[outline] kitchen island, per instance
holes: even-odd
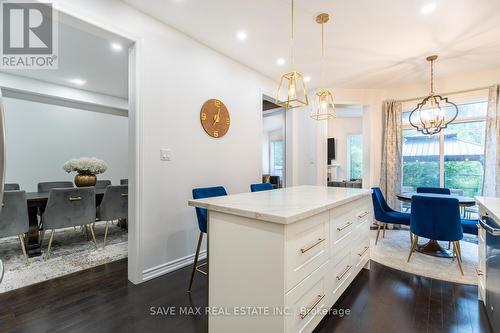
[[[209,284],[208,297],[209,333],[256,332],[262,333],[297,332],[311,332],[326,314],[363,267],[368,268],[370,255],[369,230],[372,218],[371,190],[365,189],[301,186],[290,188],[189,201],[189,205],[208,209],[208,274]]]

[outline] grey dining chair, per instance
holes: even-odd
[[[2,261],[0,258],[0,285],[3,279],[4,273],[4,266]]]
[[[6,183],[4,186],[4,191],[19,191],[20,189],[20,185],[16,183]]]
[[[4,193],[4,197],[0,214],[0,238],[14,236],[18,236],[23,254],[27,263],[28,263],[28,258],[25,243],[26,235],[29,230],[29,223],[26,193],[25,191],[8,191]]]
[[[128,179],[120,179],[120,185],[128,185]]]
[[[93,227],[96,218],[95,197],[95,187],[84,187],[82,188],[73,188],[71,189],[57,188],[50,190],[50,192],[45,211],[42,216],[42,222],[44,230],[51,230],[47,251],[45,259],[49,258],[55,229],[82,226],[86,230],[90,229],[93,241],[97,249],[97,244]]]
[[[109,180],[97,180],[95,187],[98,189],[106,189],[108,185],[109,186],[111,185],[111,181]]]
[[[108,186],[104,194],[102,201],[97,209],[97,218],[102,221],[106,221],[104,239],[103,244],[103,248],[105,248],[108,231],[108,222],[111,221],[123,219],[128,219],[128,185],[118,185],[116,186]]]
[[[69,181],[56,181],[52,182],[42,182],[38,183],[37,188],[38,186],[38,192],[48,192],[52,189],[57,188],[73,188],[73,182]]]

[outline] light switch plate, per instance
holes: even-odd
[[[172,159],[172,153],[170,149],[160,149],[160,161],[171,161]]]

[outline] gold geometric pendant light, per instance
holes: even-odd
[[[275,104],[283,107],[286,109],[290,109],[300,107],[308,106],[308,98],[307,91],[304,80],[303,74],[295,70],[291,71],[282,75],[280,81],[279,86],[277,90]],[[294,0],[292,0],[291,9],[291,66],[294,66],[294,15]]]
[[[458,114],[458,109],[457,105],[447,100],[448,99],[434,93],[434,88],[433,77],[434,73],[433,68],[433,63],[438,57],[437,55],[433,55],[426,58],[427,61],[430,62],[430,94],[421,101],[410,113],[409,120],[410,124],[419,131],[427,135],[433,135],[439,133],[442,129],[446,128],[448,124],[455,120]]]
[[[316,120],[327,120],[335,117],[335,107],[332,94],[330,90],[326,88],[318,88],[315,93],[313,106],[312,110],[311,117]],[[321,81],[320,83],[323,87],[324,75],[324,60],[325,56],[324,39],[324,24],[329,21],[329,15],[326,13],[321,13],[316,18],[316,22],[321,25],[321,46],[322,50],[321,69]]]

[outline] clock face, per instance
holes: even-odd
[[[227,132],[230,126],[230,116],[228,111],[226,107],[220,100],[214,99],[210,99],[204,103],[201,109],[200,113],[200,117],[201,123],[206,133],[212,137],[217,138],[224,136]]]

